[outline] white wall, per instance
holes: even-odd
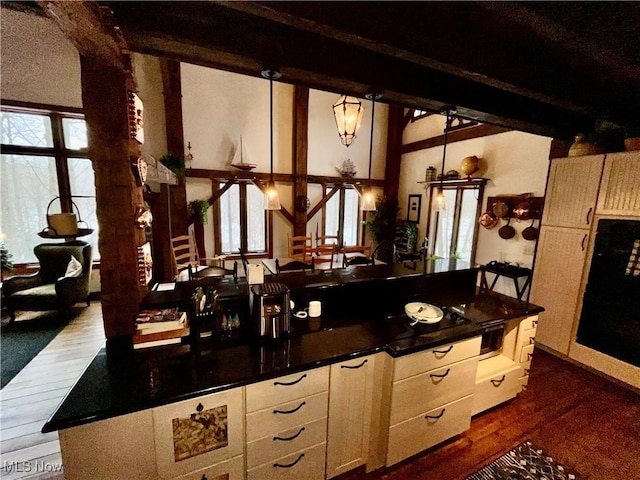
[[[82,107],[79,54],[73,45],[49,19],[1,8],[1,52],[2,70],[0,87],[2,100],[12,100],[69,107]]]

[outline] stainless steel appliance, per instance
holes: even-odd
[[[500,354],[502,351],[505,332],[505,325],[503,322],[502,324],[490,326],[486,326],[483,330],[481,340],[480,359],[487,358]]]
[[[269,282],[252,286],[250,303],[254,334],[259,340],[276,340],[285,337],[290,333],[291,327],[290,292],[287,286],[283,284],[275,282]]]

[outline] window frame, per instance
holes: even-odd
[[[71,183],[68,160],[74,158],[92,161],[89,156],[89,147],[78,149],[70,149],[66,147],[64,138],[63,119],[67,118],[78,119],[86,121],[82,108],[60,106],[9,100],[2,100],[0,106],[2,112],[29,114],[50,117],[53,147],[42,147],[5,144],[1,143],[1,154],[6,155],[18,155],[40,157],[49,157],[54,159],[56,167],[56,174],[61,212],[66,213],[74,213],[72,200]],[[34,263],[16,263],[19,272]],[[94,264],[99,264],[99,260],[93,260]]]
[[[356,237],[363,243],[363,234],[364,230],[363,225],[363,214],[361,208],[360,209],[362,199],[357,189],[353,186],[349,184],[344,184],[340,185],[337,185],[339,198],[338,215],[338,231],[339,245],[344,247],[344,233],[345,217],[346,195],[346,190],[353,190],[358,196],[358,218],[356,219],[357,233]],[[333,235],[333,232],[327,232],[326,203],[322,208],[322,229],[323,235]],[[323,198],[327,196],[333,188],[333,186],[323,185]]]

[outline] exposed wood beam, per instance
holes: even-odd
[[[333,186],[329,193],[323,196],[323,197],[310,211],[307,218],[313,218],[322,208],[327,202],[330,199],[340,190],[339,186]]]
[[[307,212],[297,208],[297,203],[296,201],[298,197],[307,198],[308,146],[308,133],[309,91],[309,87],[297,86],[294,89],[293,121],[293,150],[292,168],[294,177],[293,190],[294,219],[293,224],[293,236],[305,235],[307,219],[308,219]]]
[[[510,129],[491,125],[481,125],[455,131],[448,134],[447,139],[448,144],[454,143],[460,141],[487,136],[510,131]],[[404,154],[438,146],[443,145],[445,136],[441,135],[439,136],[430,138],[403,145],[401,149],[401,153]]]

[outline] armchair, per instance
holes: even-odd
[[[15,320],[15,310],[32,311],[59,310],[67,314],[75,303],[85,301],[89,307],[92,246],[80,240],[57,244],[41,244],[34,247],[34,252],[40,263],[39,271],[30,275],[16,275],[5,280],[2,286],[5,305],[9,314],[11,323]],[[82,269],[78,276],[64,276],[72,256],[81,263]]]

